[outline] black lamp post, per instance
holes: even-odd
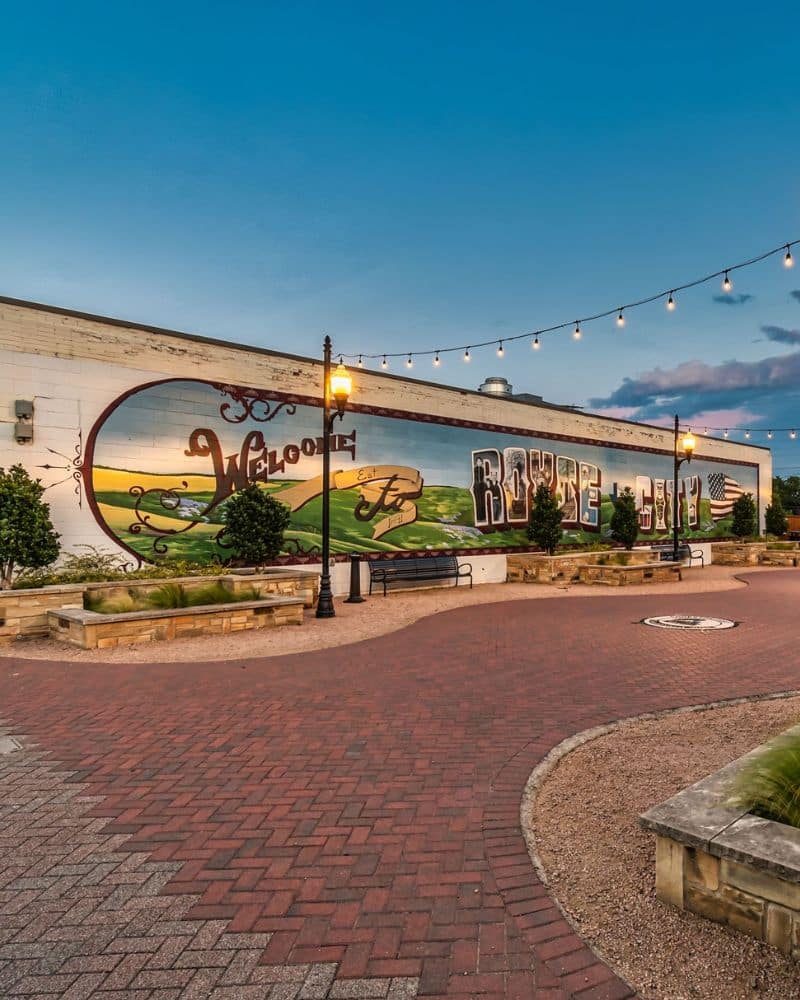
[[[679,456],[679,418],[676,413],[674,421],[674,446],[673,450],[674,458],[673,481],[673,561],[678,562],[679,540],[679,508],[680,502],[678,484],[679,468],[685,462],[690,463],[696,443],[690,429],[680,443],[684,454],[683,458]]]
[[[352,388],[352,381],[343,364],[339,364],[335,372],[331,375],[331,338],[327,335],[324,340],[323,373],[323,453],[322,524],[322,570],[319,595],[316,613],[316,618],[327,618],[335,616],[330,574],[330,435],[335,420],[343,418],[346,406]],[[331,397],[335,404],[335,410],[331,414]]]

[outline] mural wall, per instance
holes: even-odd
[[[667,454],[554,438],[460,422],[436,422],[363,411],[349,412],[336,424],[332,442],[331,545],[333,552],[454,551],[504,550],[528,544],[525,534],[533,492],[543,482],[558,496],[563,511],[564,541],[579,542],[606,540],[615,496],[628,485],[636,492],[641,541],[656,540],[672,530],[672,458]],[[321,410],[312,400],[199,380],[169,379],[135,388],[111,405],[91,430],[82,467],[87,495],[98,523],[109,536],[146,561],[165,555],[195,560],[225,555],[225,510],[228,499],[250,481],[259,482],[292,510],[285,548],[287,556],[314,557],[321,547]],[[758,495],[758,468],[753,464],[697,460],[681,469],[679,517],[682,533],[703,539],[729,535],[732,501],[744,491]]]

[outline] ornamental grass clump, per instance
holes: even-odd
[[[734,782],[728,804],[745,810],[760,817],[800,828],[800,728],[781,735],[770,742],[765,750],[745,765]]]

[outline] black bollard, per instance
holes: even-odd
[[[360,581],[360,575],[361,555],[353,552],[350,556],[350,590],[349,595],[344,603],[363,603],[365,599],[361,596]]]

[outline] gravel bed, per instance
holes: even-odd
[[[800,997],[800,965],[769,946],[723,926],[666,905],[655,898],[654,837],[638,828],[638,815],[800,720],[800,696],[720,707],[627,724],[568,753],[545,778],[528,817],[536,849],[551,890],[577,928],[607,962],[648,1000],[785,1000]]]

